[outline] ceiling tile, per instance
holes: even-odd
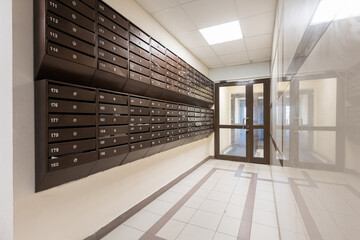
[[[199,60],[201,61],[209,68],[213,68],[222,67],[224,66],[218,57],[212,57],[208,58],[204,58]]]
[[[235,0],[237,8],[239,18],[243,18],[252,16],[268,12],[273,11],[276,9],[276,0]]]
[[[136,2],[142,6],[148,13],[152,13],[177,6],[179,4],[177,0],[150,0],[152,1],[146,0],[136,0]]]
[[[274,28],[274,26],[275,12],[273,11],[271,12],[270,12],[254,16],[242,19],[240,19],[240,23],[244,37],[245,38],[247,38],[265,34],[269,34],[273,32]]]
[[[245,64],[250,62],[250,60],[246,52],[243,52],[239,53],[231,54],[220,56],[219,57],[222,63],[226,66],[228,66],[240,64]]]
[[[188,15],[193,21],[195,25],[199,28],[203,28],[225,23],[236,20],[238,19],[236,9],[235,2],[232,0],[198,0],[182,5]]]
[[[271,48],[272,42],[272,33],[270,34],[260,35],[255,37],[247,38],[244,39],[246,45],[246,49],[249,50],[253,50],[265,48]]]
[[[246,49],[245,50],[244,40],[236,40],[234,41],[223,43],[212,45],[211,46],[214,51],[217,55],[223,55],[235,53],[245,51]]]
[[[166,29],[173,34],[176,35],[176,33],[187,32],[197,30],[196,26],[193,24],[184,11],[181,7],[175,7],[173,8],[167,9],[156,13],[153,15],[156,20]]]
[[[193,32],[189,32],[183,33],[179,35],[175,35],[176,38],[181,42],[188,48],[194,48],[203,46],[207,46],[208,44],[199,31],[191,31]]]
[[[257,50],[248,51],[249,57],[252,61],[257,61],[255,60],[263,59],[261,60],[265,59],[269,60],[271,55],[271,48],[267,48],[263,49],[259,49]]]
[[[201,46],[203,47],[192,48],[194,49],[189,49],[191,52],[199,58],[202,59],[204,58],[215,57],[216,55],[210,46]]]

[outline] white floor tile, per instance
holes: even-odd
[[[223,202],[216,201],[208,199],[205,199],[199,208],[199,210],[202,210],[210,212],[217,214],[224,214],[225,210],[227,206],[227,203]]]
[[[191,225],[187,224],[176,240],[193,240],[191,239],[198,240],[212,240],[215,232],[210,230],[206,229],[196,226]]]
[[[166,201],[171,203],[175,203],[179,201],[185,194],[171,191],[168,191],[164,193],[157,198],[159,200]]]
[[[201,206],[202,202],[206,199],[202,198],[201,198],[193,196],[193,197],[190,198],[184,205],[184,206],[197,209]]]
[[[221,219],[221,215],[198,210],[195,214],[191,219],[189,223],[197,226],[212,230],[216,230]]]
[[[218,232],[237,237],[239,230],[241,222],[241,220],[239,219],[223,216],[223,218],[222,218],[218,228],[217,231]]]
[[[224,216],[226,216],[234,218],[241,219],[243,214],[244,206],[238,205],[229,204],[225,210]]]
[[[233,194],[230,199],[229,204],[244,206],[245,206],[246,201],[247,197],[245,196],[235,195]]]
[[[251,240],[279,240],[278,228],[269,227],[267,226],[254,223],[252,224],[251,235]]]
[[[138,229],[145,232],[162,217],[159,215],[155,214],[142,210],[136,214],[129,219],[125,222],[124,221],[124,225]]]
[[[174,203],[170,203],[165,201],[160,201],[162,200],[155,199],[154,201],[147,205],[144,209],[146,211],[160,215],[164,215],[168,210],[174,206]]]
[[[216,232],[214,237],[213,240],[237,240],[237,238],[233,236],[227,235],[222,233]]]
[[[138,240],[144,233],[144,232],[137,229],[132,228],[124,225],[121,225],[115,229],[103,238],[101,239],[104,240],[117,240],[121,239],[132,240]]]
[[[260,210],[267,211],[275,213],[276,212],[275,208],[275,204],[274,201],[264,200],[257,198],[256,197],[255,202],[254,208]]]
[[[277,218],[275,213],[264,211],[259,210],[255,209],[253,215],[253,222],[271,227],[273,227],[277,228]]]
[[[186,223],[190,221],[190,220],[197,210],[193,208],[189,208],[189,207],[184,206],[180,208],[173,217],[173,219],[181,221]]]
[[[183,229],[185,227],[186,223],[170,219],[164,226],[156,235],[167,240],[175,240]]]
[[[207,199],[219,201],[227,203],[227,201],[228,203],[231,197],[231,193],[228,193],[216,191],[212,191],[207,197]]]

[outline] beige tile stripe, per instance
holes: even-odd
[[[240,226],[237,239],[240,240],[246,240],[250,239],[252,225],[252,221],[254,209],[256,193],[257,180],[258,174],[254,173],[249,173],[252,174],[252,175],[248,191],[244,208]]]
[[[174,206],[157,221],[140,239],[141,240],[152,240],[156,238],[151,238],[151,237],[155,237],[157,233],[176,213],[192,196],[213,174],[213,173],[218,169],[214,168],[208,172],[195,186],[178,201]]]

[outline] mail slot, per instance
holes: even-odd
[[[99,110],[100,114],[115,114],[128,115],[128,106],[111,105],[109,104],[99,104]]]
[[[150,130],[150,125],[148,124],[149,125],[145,125],[131,126],[129,127],[130,131],[130,133],[136,133],[145,132],[149,132]]]
[[[99,150],[99,158],[102,159],[116,156],[130,152],[129,151],[129,146],[128,144],[120,146],[114,147],[113,147],[102,149]]]
[[[166,117],[158,117],[152,116],[151,119],[151,123],[166,123]]]
[[[68,99],[77,100],[89,101],[94,102],[95,100],[96,92],[93,90],[84,89],[80,88],[64,86],[59,85],[49,84],[48,87],[48,94],[49,98],[53,97],[54,98]]]
[[[95,32],[95,23],[94,19],[93,21],[87,18],[76,11],[62,4],[55,0],[50,0],[52,1],[48,1],[48,3],[47,10],[52,12],[82,27],[83,27],[92,32]],[[92,10],[90,14],[94,16],[95,12]]]
[[[173,124],[168,124],[166,125],[166,129],[173,129],[178,128],[178,124],[176,123],[171,123]]]
[[[179,121],[179,118],[177,117],[168,117],[167,120],[168,123],[177,122]]]
[[[98,8],[99,13],[100,13],[109,18],[113,21],[120,25],[121,26],[126,29],[128,29],[128,25],[129,25],[127,20],[118,13],[102,2],[100,3],[99,1]]]
[[[95,139],[90,139],[92,140],[84,140],[76,141],[61,143],[57,143],[49,144],[48,147],[48,156],[50,157],[63,155],[71,153],[78,153],[95,149],[96,147],[96,143]]]
[[[166,142],[166,138],[159,138],[161,139],[156,139],[151,141],[151,145],[152,147],[157,146],[163,144],[167,143]]]
[[[166,129],[166,124],[151,124],[151,129],[152,133],[154,131],[161,131]]]
[[[59,115],[49,114],[48,119],[48,126],[51,127],[59,127],[78,126],[92,126],[96,124],[96,116],[94,115]]]
[[[131,97],[130,98],[130,105],[133,106],[140,106],[149,107],[150,105],[150,100],[146,99]]]
[[[176,104],[167,104],[167,109],[170,110],[177,110],[178,109],[178,105]]]
[[[150,117],[143,116],[139,117],[132,117],[134,116],[130,117],[130,124],[149,124],[150,122]]]
[[[167,112],[165,109],[152,109],[151,111],[151,115],[154,116],[166,116]]]
[[[115,125],[124,124],[128,124],[129,120],[129,118],[124,116],[110,116],[103,115],[99,116],[99,125]]]
[[[130,42],[131,42],[141,48],[147,51],[148,52],[150,52],[150,46],[146,43],[141,40],[137,37],[132,34],[130,34]]]
[[[89,7],[85,4],[78,0],[74,0],[70,1],[66,0],[58,0],[61,2],[71,8],[79,12],[87,17],[93,19],[91,20],[95,20],[95,12],[93,8],[95,7],[93,5],[92,8]]]
[[[65,141],[72,140],[84,139],[91,138],[95,138],[96,136],[96,132],[95,127],[91,127],[89,128],[73,128],[53,129],[49,129],[48,132],[48,141],[51,142]]]
[[[150,139],[150,133],[141,133],[137,134],[130,134],[130,141],[131,143],[136,142],[148,140]]]
[[[98,51],[98,55],[99,59],[101,59],[112,63],[113,64],[117,65],[121,67],[126,68],[128,67],[128,63],[127,59],[111,53],[107,51],[103,50],[99,48]]]
[[[116,34],[126,39],[128,39],[128,35],[126,30],[122,27],[100,14],[99,13],[98,20],[99,24],[110,30]]]
[[[127,95],[123,95],[113,94],[99,91],[99,102],[103,103],[107,103],[123,105],[127,105],[128,103],[128,97]]]
[[[132,52],[136,54],[141,57],[149,60],[150,58],[150,53],[141,48],[136,45],[132,43],[131,42],[129,46],[130,52]]]
[[[54,28],[58,29],[66,33],[76,37],[87,42],[91,44],[95,44],[95,34],[63,18],[49,12],[46,15],[46,23],[50,26]]]
[[[160,131],[158,132],[152,132],[151,135],[151,139],[155,139],[160,138],[168,136],[167,135],[166,131]]]
[[[144,116],[150,115],[150,109],[148,108],[134,107],[130,107],[130,115],[135,116],[137,115]]]
[[[93,162],[97,160],[97,153],[96,151],[93,151],[84,153],[78,154],[76,154],[68,156],[64,156],[62,157],[49,159],[48,167],[48,171],[54,171],[67,168],[73,167],[79,165],[85,164],[91,162]]]
[[[128,132],[128,126],[126,125],[124,126],[105,126],[99,127],[99,137],[111,136],[116,135],[123,134],[127,134]]]
[[[151,147],[151,141],[144,141],[146,142],[142,142],[131,144],[130,147],[130,152],[139,150],[144,149]]]
[[[130,29],[129,27],[130,32],[145,42],[149,44],[150,42],[150,37],[145,33],[136,27],[134,25],[130,24]]]
[[[102,138],[98,140],[99,144],[99,148],[101,148],[113,146],[127,144],[129,139],[128,135],[122,135],[124,136],[120,136],[110,137]]]
[[[123,45],[120,45],[120,46],[107,40],[103,38],[99,37],[98,40],[98,44],[99,48],[102,48],[112,53],[120,56],[126,59],[128,58],[127,43]]]
[[[82,113],[95,114],[96,110],[95,107],[95,103],[88,103],[71,101],[55,100],[50,99],[48,103],[48,110],[49,112],[58,113],[74,113],[74,114],[78,113]]]

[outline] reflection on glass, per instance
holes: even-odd
[[[245,130],[241,129],[220,129],[220,151],[219,151],[221,155],[235,156],[242,157],[246,157],[246,134]]]
[[[253,151],[253,156],[257,158],[263,158],[264,156],[264,129],[254,129],[254,134]]]
[[[220,87],[219,90],[220,122],[221,125],[243,125],[243,120],[246,116],[246,86],[233,86],[231,87]]]
[[[264,84],[262,83],[258,84],[254,84],[253,87],[253,124],[256,125],[263,125],[264,123]]]
[[[302,131],[299,135],[299,158],[300,162],[305,162],[309,163],[322,164],[334,165],[336,162],[336,131]]]
[[[328,79],[323,79],[305,80],[299,81],[299,110],[300,124],[320,127],[325,127],[336,126],[336,113],[337,91],[337,78],[330,78]]]

